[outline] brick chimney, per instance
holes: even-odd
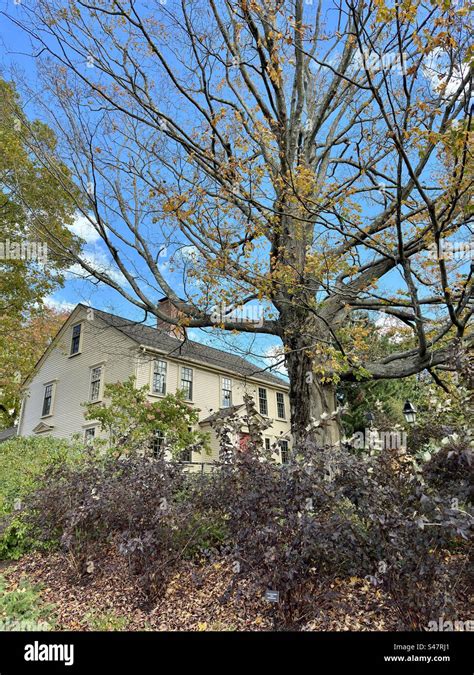
[[[157,317],[157,329],[168,334],[172,337],[182,340],[186,339],[187,335],[185,326],[179,326],[168,322]],[[167,296],[158,301],[158,307],[161,312],[174,319],[185,315],[177,308],[173,304]]]

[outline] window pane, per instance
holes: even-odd
[[[161,431],[157,431],[153,437],[152,446],[152,451],[154,456],[158,458],[160,455],[164,445],[164,433]]]
[[[79,352],[80,342],[81,328],[81,324],[77,324],[79,325],[74,326],[72,330],[71,353],[72,354],[78,353]]]
[[[99,400],[100,396],[100,389],[101,381],[102,367],[96,367],[91,370],[91,378],[90,397],[90,401],[93,402]]]
[[[152,389],[154,393],[165,394],[166,392],[166,384],[167,362],[160,360],[156,360],[154,363],[154,368]]]
[[[280,392],[277,392],[276,396],[277,400],[277,416],[282,419],[286,419],[285,403],[284,398],[284,394]]]
[[[52,384],[45,386],[44,397],[42,413],[43,416],[48,415],[51,413],[52,396],[53,388]]]
[[[181,388],[184,392],[187,400],[192,400],[192,395],[193,391],[192,390],[193,370],[190,368],[182,368],[181,384]]]
[[[222,407],[229,407],[232,405],[232,401],[231,380],[228,378],[222,378]]]
[[[192,460],[192,450],[190,449],[184,449],[180,454],[180,461],[183,462],[191,462]]]
[[[95,428],[89,428],[85,430],[85,442],[87,443],[91,443],[95,437]]]
[[[259,388],[258,390],[259,404],[259,408],[260,414],[265,415],[269,414],[268,413],[267,392],[268,391],[264,388]]]
[[[281,456],[281,460],[283,464],[284,464],[288,463],[289,459],[289,454],[288,441],[281,440],[280,442]]]

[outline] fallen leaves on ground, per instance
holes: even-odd
[[[107,616],[126,617],[126,630],[190,631],[267,631],[273,628],[272,608],[263,598],[245,588],[245,584],[239,584],[240,592],[230,592],[230,585],[235,576],[230,562],[224,559],[211,563],[198,564],[184,561],[179,570],[170,580],[162,597],[149,608],[138,585],[131,580],[124,562],[112,554],[102,565],[89,565],[88,573],[80,583],[74,580],[68,558],[60,553],[45,555],[35,553],[4,569],[4,575],[10,587],[16,585],[24,575],[33,583],[41,583],[44,602],[56,604],[56,629],[79,631],[92,630],[87,618],[92,613]],[[363,579],[352,577],[348,579],[334,579],[328,587],[327,583],[312,587],[315,609],[310,616],[302,617],[301,629],[312,631],[347,631],[392,630],[398,628],[396,611],[386,596]]]

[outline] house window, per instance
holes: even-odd
[[[183,450],[180,453],[180,461],[189,463],[192,462],[192,449],[188,448]]]
[[[190,401],[192,400],[193,392],[193,371],[191,368],[183,367],[181,373],[181,389],[184,391],[186,399]]]
[[[154,457],[157,458],[160,456],[164,447],[165,438],[164,433],[160,430],[155,432],[152,442],[152,452]]]
[[[95,437],[95,427],[89,427],[91,428],[86,428],[84,434],[84,439],[85,443],[89,445],[92,444]]]
[[[258,388],[259,410],[261,415],[268,415],[267,389],[263,388]]]
[[[232,384],[231,379],[223,377],[222,380],[222,407],[226,408],[232,406]]]
[[[160,360],[155,360],[154,363],[153,382],[152,389],[153,393],[162,394],[166,394],[166,383],[167,365],[166,361]]]
[[[279,443],[281,452],[281,460],[282,464],[285,464],[289,462],[289,452],[288,441],[282,439]]]
[[[71,348],[70,355],[78,354],[80,349],[81,333],[81,328],[82,328],[81,324],[78,324],[72,327],[72,333]]]
[[[270,449],[270,438],[266,437],[265,440],[265,448],[268,452]]]
[[[285,402],[284,398],[284,394],[280,392],[276,392],[277,412],[277,417],[281,419],[286,419]]]
[[[102,370],[102,366],[98,366],[91,369],[90,389],[90,393],[89,402],[95,402],[100,400],[101,386]]]
[[[53,384],[45,385],[44,394],[42,413],[43,417],[51,414],[52,408],[53,392],[54,386]]]
[[[179,458],[181,462],[185,462],[190,463],[192,462],[192,449],[190,448],[186,448],[180,452]],[[188,426],[188,433],[192,433],[193,429],[192,426]]]

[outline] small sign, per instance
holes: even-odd
[[[267,590],[265,593],[265,598],[268,602],[277,603],[279,602],[279,591],[273,590]]]

